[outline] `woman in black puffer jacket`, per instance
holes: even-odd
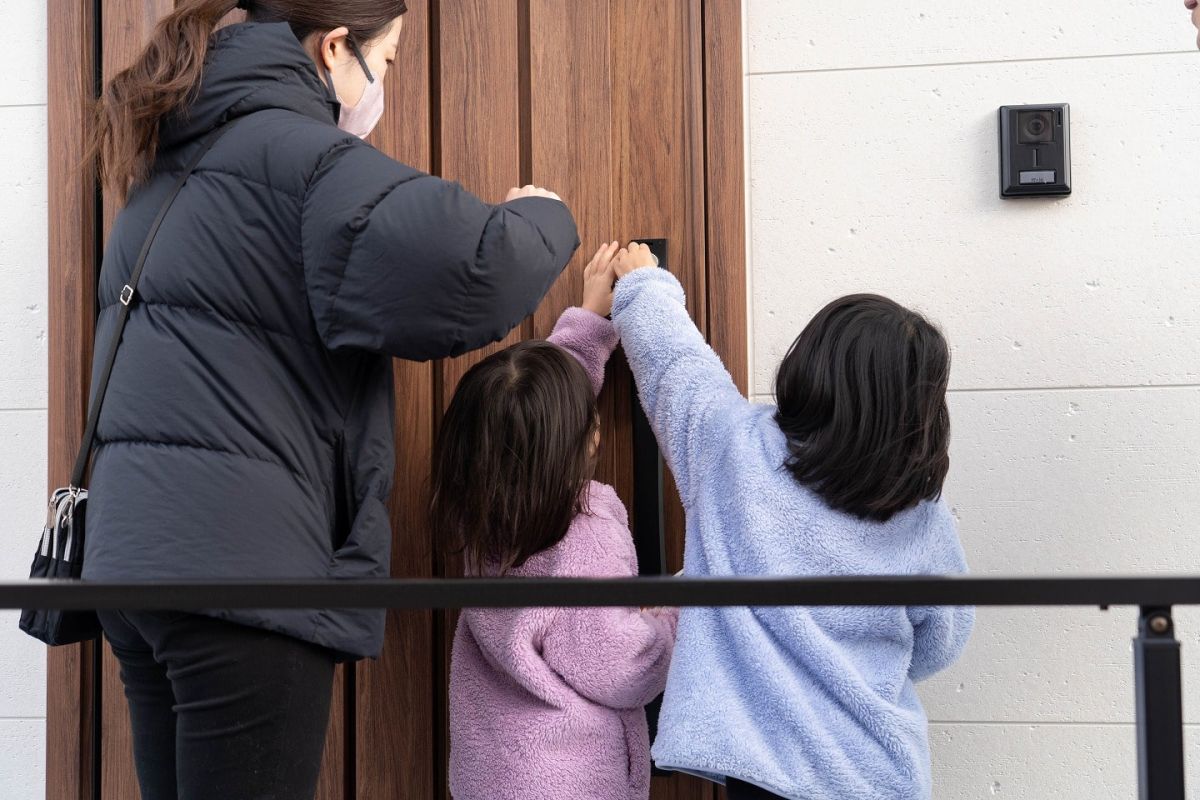
[[[531,187],[512,191],[505,205],[488,205],[459,187],[391,160],[362,141],[382,112],[382,82],[401,38],[403,0],[184,0],[159,26],[139,60],[107,87],[99,109],[96,145],[107,186],[129,199],[108,242],[100,284],[99,343],[110,339],[120,298],[148,229],[181,170],[214,128],[231,126],[187,181],[156,239],[133,305],[99,426],[90,492],[85,578],[99,580],[186,579],[378,578],[388,576],[390,532],[385,504],[394,475],[392,357],[420,360],[452,356],[499,339],[534,309],[579,245],[572,216],[555,194]],[[334,662],[377,655],[385,628],[383,611],[234,611],[215,608],[201,613],[103,613],[102,624],[117,653],[130,703],[143,798],[305,798],[314,792],[328,715]],[[234,5],[247,8],[250,22],[212,31]]]

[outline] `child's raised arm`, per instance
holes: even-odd
[[[668,271],[654,267],[637,268],[653,262],[653,257],[644,245],[631,245],[629,252],[618,260],[613,319],[630,364],[644,408],[685,503],[690,502],[694,486],[710,454],[724,450],[720,427],[730,424],[748,404],[720,360],[688,315],[682,286]]]
[[[611,311],[614,276],[613,259],[618,249],[618,243],[602,245],[584,271],[584,295],[581,307],[568,308],[560,317],[548,341],[564,349],[577,359],[586,370],[596,395],[600,393],[603,383],[605,365],[619,342],[613,324],[606,318]]]

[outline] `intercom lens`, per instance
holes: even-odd
[[[1054,141],[1052,111],[1027,111],[1018,113],[1017,125],[1018,129],[1018,143],[1023,144],[1030,144],[1049,143]]]

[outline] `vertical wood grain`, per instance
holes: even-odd
[[[548,336],[562,310],[580,303],[583,267],[600,243],[614,238],[613,221],[612,75],[610,67],[609,0],[575,0],[569,13],[563,13],[561,0],[530,0],[530,121],[532,181],[558,192],[574,214],[582,245],[533,316],[533,337]]]
[[[95,22],[93,6],[82,3],[51,3],[47,8],[48,38],[48,142],[49,286],[48,486],[62,486],[67,482],[83,432],[94,328],[96,178],[83,159],[95,95]],[[97,710],[94,706],[93,643],[49,649],[47,654],[46,793],[47,800],[90,800],[94,792],[94,728]]]
[[[617,181],[613,136],[615,114],[611,42],[612,4],[607,0],[584,0],[573,5],[571,14],[563,14],[561,0],[533,0],[531,4],[530,69],[532,181],[555,189],[569,205],[576,220],[582,245],[533,317],[533,337],[548,337],[562,311],[581,302],[583,268],[600,243],[622,237],[614,220],[614,191]],[[607,368],[605,386],[598,401],[602,433],[596,479],[613,486],[628,507],[632,502],[632,380],[623,357],[617,354]]]
[[[702,331],[707,331],[704,270],[700,267],[705,260],[704,217],[703,118],[701,16],[699,0],[640,0],[613,4],[612,21],[613,148],[616,161],[616,183],[614,193],[614,221],[622,240],[638,236],[670,239],[672,268],[688,294],[688,308]]]
[[[439,29],[440,51],[440,175],[459,182],[488,202],[501,202],[509,188],[522,184],[522,111],[520,33],[524,0],[457,0],[440,4]],[[526,337],[527,333],[523,324],[499,343],[443,362],[443,398],[447,403],[464,372],[487,355]]]
[[[742,393],[747,394],[749,380],[746,263],[745,159],[743,113],[744,76],[743,71],[742,11],[740,0],[704,0],[704,51],[706,232],[709,338]]]

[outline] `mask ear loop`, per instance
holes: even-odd
[[[375,83],[375,78],[366,61],[359,47],[351,36],[347,36],[347,42],[352,52],[355,56],[370,83]]]
[[[349,47],[359,63],[367,78],[369,83],[375,83],[375,78],[359,47],[350,35],[347,35],[346,40]],[[325,82],[335,100],[338,98],[336,88],[332,78],[332,73],[324,64],[322,59],[321,67]],[[322,41],[322,50],[324,49],[324,38]]]

